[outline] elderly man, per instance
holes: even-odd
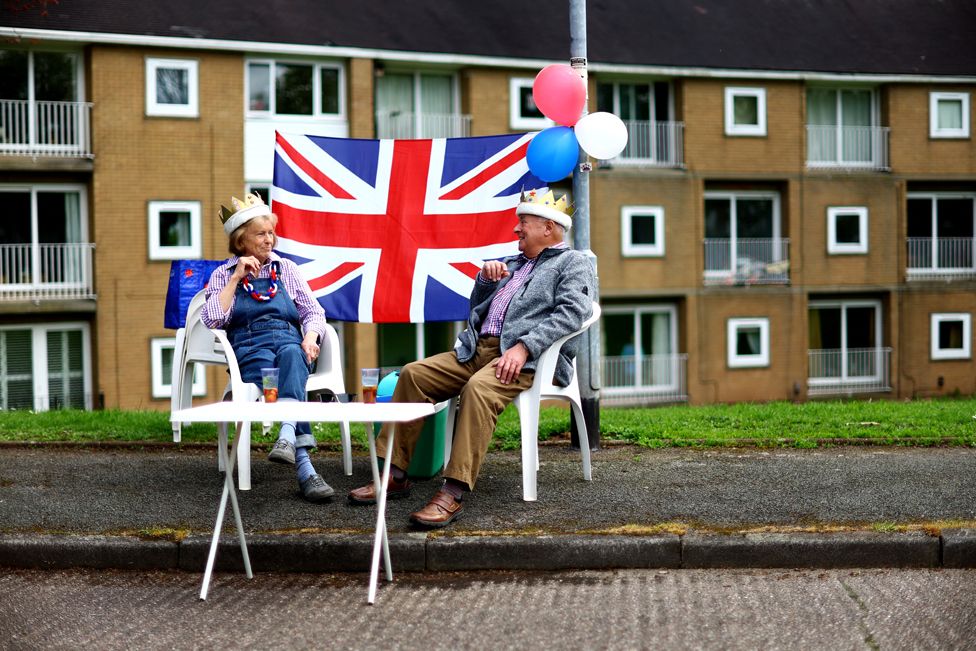
[[[476,278],[467,325],[452,350],[404,366],[393,394],[393,402],[436,402],[461,395],[451,455],[444,473],[445,482],[425,507],[409,516],[412,522],[425,527],[444,527],[462,514],[464,492],[473,489],[500,414],[515,397],[532,384],[535,364],[542,352],[560,337],[577,330],[591,313],[596,281],[590,261],[580,252],[567,248],[563,237],[572,224],[565,196],[556,201],[551,192],[524,194],[516,212],[520,220],[514,229],[521,254],[504,260],[486,262]],[[392,451],[384,449],[385,436],[380,437],[379,455],[392,454],[388,498],[409,496],[411,485],[406,472],[423,426],[423,420],[397,426]],[[572,375],[571,361],[579,345],[576,337],[563,346],[554,377],[556,384],[567,385]],[[349,500],[354,504],[372,504],[377,500],[373,483],[350,491]]]

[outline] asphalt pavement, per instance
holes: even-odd
[[[389,502],[387,518],[395,571],[472,570],[758,567],[976,567],[976,448],[842,447],[812,450],[774,449],[647,449],[613,444],[593,453],[593,482],[583,481],[579,452],[559,443],[541,445],[537,502],[523,502],[519,452],[490,451],[475,490],[465,498],[463,517],[444,530],[426,531],[409,525],[408,514],[424,505],[440,484],[440,479],[418,480],[410,497]],[[203,570],[222,485],[214,446],[9,445],[0,446],[0,566],[39,568],[75,567]],[[252,489],[238,493],[254,571],[366,571],[376,518],[375,507],[348,505],[345,493],[371,479],[367,455],[357,454],[352,477],[342,475],[339,450],[318,450],[313,457],[317,469],[337,491],[332,502],[311,505],[300,498],[292,469],[265,461],[265,450],[252,451]],[[241,567],[230,507],[223,525],[218,570]]]

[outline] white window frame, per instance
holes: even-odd
[[[622,206],[621,211],[621,242],[622,254],[626,257],[663,257],[665,254],[664,227],[665,211],[663,206]],[[653,216],[654,224],[655,244],[634,244],[633,239],[633,220],[634,216]]]
[[[521,89],[526,88],[532,89],[534,82],[534,78],[512,77],[509,81],[510,111],[510,129],[541,130],[553,126],[554,122],[548,118],[523,117],[521,113],[520,94]]]
[[[199,117],[199,106],[198,61],[193,59],[147,58],[145,60],[145,81],[146,115],[153,116],[195,118]],[[188,99],[187,104],[161,104],[156,101],[157,73],[158,69],[182,69],[187,71]]]
[[[735,276],[739,265],[738,244],[740,239],[748,239],[738,237],[738,225],[737,221],[738,200],[759,199],[768,199],[772,200],[773,215],[771,240],[773,244],[772,252],[773,262],[781,262],[783,257],[779,248],[785,238],[782,235],[781,197],[779,192],[755,190],[733,191],[715,190],[705,192],[702,201],[703,208],[706,200],[727,200],[730,204],[730,232],[729,239],[730,249],[729,256],[730,264],[729,268],[708,270],[704,271],[704,277],[709,280],[724,279]]]
[[[930,92],[929,114],[930,118],[930,138],[970,138],[970,94],[966,92]],[[960,128],[943,128],[938,125],[938,106],[940,101],[957,101],[961,102],[962,124]]]
[[[82,374],[85,409],[92,410],[92,386],[90,328],[88,322],[53,322],[49,323],[29,323],[1,326],[0,330],[30,330],[32,339],[32,363],[34,410],[38,412],[49,411],[50,405],[47,345],[47,335],[49,331],[80,330],[82,344]]]
[[[674,304],[647,304],[645,305],[624,305],[605,308],[602,315],[624,315],[631,316],[634,320],[635,367],[634,384],[625,386],[608,387],[604,386],[602,390],[606,395],[630,395],[636,390],[653,393],[669,393],[679,390],[681,386],[679,378],[680,373],[676,365],[680,364],[678,348],[678,309]],[[638,352],[647,347],[643,339],[644,335],[641,328],[641,317],[647,314],[666,314],[669,321],[669,347],[674,366],[672,372],[673,383],[667,384],[644,384],[642,374],[642,363],[643,358],[654,354],[643,355]]]
[[[325,119],[346,120],[346,95],[345,68],[341,63],[317,61],[304,59],[277,59],[255,58],[244,60],[244,110],[246,118],[272,118],[276,120],[292,120],[301,121]],[[311,115],[295,114],[281,114],[277,112],[275,69],[278,64],[287,65],[307,65],[313,67],[312,94],[313,106]],[[250,105],[250,80],[249,67],[253,64],[269,66],[268,110],[251,110]],[[321,71],[323,67],[338,70],[338,113],[326,113],[322,111],[321,82]]]
[[[755,318],[728,318],[727,323],[727,364],[729,368],[749,368],[768,367],[770,363],[769,317],[757,317]],[[756,355],[740,355],[736,353],[737,337],[739,330],[746,328],[755,328],[758,327],[760,332],[760,353]]]
[[[868,252],[868,208],[863,206],[832,206],[827,208],[827,249],[829,254],[864,254]],[[859,241],[855,243],[843,243],[837,242],[837,220],[839,216],[853,214],[858,217],[859,231]]]
[[[972,336],[971,313],[932,313],[930,317],[930,348],[932,360],[952,360],[971,359],[971,342]],[[963,329],[963,345],[961,349],[942,348],[939,344],[939,327],[942,322],[958,321],[962,323]]]
[[[839,382],[846,384],[874,384],[886,380],[882,376],[884,366],[882,362],[884,351],[882,343],[883,329],[882,319],[883,317],[881,300],[813,300],[808,302],[808,313],[815,309],[823,309],[836,308],[840,310],[841,318],[840,324],[841,354],[841,373],[840,377],[814,378],[808,378],[808,385],[813,386],[830,386],[835,385]],[[849,375],[848,362],[849,357],[848,312],[850,308],[866,308],[873,308],[875,314],[874,327],[876,368],[878,372],[874,375]]]
[[[148,205],[149,251],[149,260],[200,259],[202,254],[201,205],[199,201],[149,201]],[[159,238],[159,221],[161,212],[187,212],[190,216],[190,226],[191,244],[187,246],[161,246]]]
[[[725,87],[725,100],[724,104],[725,110],[725,134],[732,136],[767,136],[766,103],[766,89],[762,87],[730,87]],[[757,125],[740,125],[734,123],[734,105],[736,97],[754,97],[757,101]]]
[[[151,338],[151,364],[152,398],[172,398],[172,376],[163,378],[162,367],[162,357],[164,350],[174,350],[174,363],[176,341],[175,337]],[[206,375],[202,364],[194,363],[192,390],[192,397],[205,396],[207,391]]]

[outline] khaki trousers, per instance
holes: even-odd
[[[533,372],[523,372],[511,383],[504,385],[495,376],[495,367],[491,364],[501,356],[498,337],[479,338],[474,357],[466,363],[459,362],[454,352],[446,352],[404,365],[394,390],[392,402],[424,402],[435,403],[460,395],[460,399],[450,459],[443,475],[466,484],[473,490],[485,454],[488,448],[500,413],[520,393],[531,386],[534,376]],[[391,463],[402,469],[407,470],[425,421],[422,419],[401,424],[386,424],[378,441],[378,456],[386,458],[385,444],[388,427],[395,427]]]

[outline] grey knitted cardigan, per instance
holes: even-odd
[[[512,298],[506,313],[500,339],[502,353],[521,341],[528,351],[529,357],[523,370],[533,370],[541,353],[559,338],[577,330],[592,313],[592,304],[596,286],[595,276],[591,263],[582,252],[566,248],[547,248],[540,253],[530,277]],[[454,348],[460,362],[466,362],[474,356],[478,336],[493,297],[525,262],[523,256],[513,256],[504,260],[511,275],[495,283],[476,281],[470,300],[471,309],[466,328],[458,337]],[[571,377],[573,357],[577,354],[580,337],[575,337],[563,344],[553,381],[560,386],[567,386]]]

